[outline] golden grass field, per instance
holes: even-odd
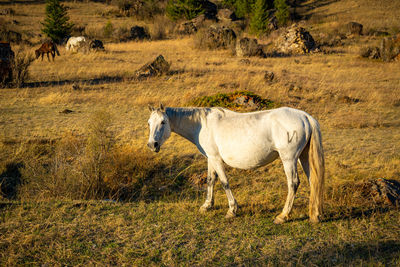
[[[0,89],[0,173],[4,178],[10,167],[23,163],[21,178],[39,185],[46,184],[38,180],[49,173],[35,168],[43,159],[57,167],[57,160],[65,164],[84,157],[78,153],[53,158],[42,151],[49,151],[59,143],[80,144],[77,140],[90,134],[88,126],[96,114],[108,114],[110,121],[104,125],[113,138],[113,155],[124,155],[114,157],[108,173],[117,185],[121,167],[124,181],[132,181],[131,174],[140,180],[140,173],[156,173],[153,180],[144,180],[139,196],[130,201],[89,200],[62,193],[76,169],[63,176],[66,180],[56,181],[62,167],[56,169],[46,188],[34,191],[24,183],[17,189],[17,196],[11,200],[3,193],[0,197],[0,263],[5,266],[26,265],[122,265],[135,266],[218,265],[249,266],[258,265],[395,266],[400,264],[400,215],[398,209],[377,205],[362,197],[362,193],[352,189],[354,185],[373,178],[400,179],[400,62],[385,62],[360,58],[359,51],[363,46],[379,43],[381,37],[365,36],[347,38],[342,46],[327,48],[329,52],[287,57],[251,58],[247,65],[228,51],[195,50],[192,37],[180,37],[157,41],[105,43],[106,51],[86,54],[69,52],[59,45],[61,55],[52,62],[35,60],[30,67],[30,76],[25,87]],[[326,160],[326,212],[322,223],[314,226],[307,221],[307,211],[309,188],[304,175],[300,170],[300,184],[290,222],[280,226],[273,225],[272,221],[282,208],[286,195],[286,180],[280,160],[258,170],[246,171],[226,168],[232,190],[240,206],[239,216],[232,221],[225,221],[223,217],[228,207],[225,194],[218,181],[216,187],[215,209],[203,216],[197,211],[205,197],[205,192],[190,184],[191,177],[206,173],[207,163],[192,144],[173,134],[158,154],[152,154],[146,149],[148,105],[185,106],[196,97],[238,91],[251,91],[282,106],[288,106],[304,110],[320,121]],[[340,0],[336,1],[305,1],[301,12],[310,18],[300,23],[317,39],[322,34],[330,34],[350,21],[361,22],[364,28],[399,33],[400,1]],[[1,1],[0,8],[11,7],[17,12],[11,19],[19,21],[16,27],[36,45],[20,47],[25,51],[33,52],[39,45],[40,22],[44,16],[44,3]],[[107,22],[128,27],[138,24],[151,24],[124,17],[119,18],[101,17],[99,13],[114,8],[101,3],[67,2],[71,22],[100,30]],[[160,54],[171,63],[171,74],[140,81],[132,80],[133,72]],[[264,71],[274,71],[276,79],[272,84],[264,80]],[[271,37],[260,40],[266,45],[274,41]],[[125,164],[140,169],[126,171]],[[73,110],[68,114],[60,113],[66,109]],[[73,84],[79,85],[79,90],[72,89]]]

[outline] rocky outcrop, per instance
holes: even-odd
[[[144,65],[139,69],[135,72],[134,78],[138,79],[149,78],[147,77],[158,76],[166,73],[169,71],[170,65],[164,58],[161,54],[155,60]]]
[[[293,25],[286,30],[277,40],[275,43],[277,50],[282,53],[289,54],[304,54],[309,53],[313,51],[317,48],[314,40],[310,33],[303,28]]]
[[[359,23],[355,22],[349,22],[347,25],[347,29],[349,34],[354,35],[362,35],[363,25]]]
[[[386,37],[382,39],[379,50],[380,50],[380,54],[383,61],[390,61],[396,59],[400,53],[400,34],[396,37]]]
[[[389,62],[394,60],[396,61],[400,60],[400,34],[396,37],[384,37],[381,42],[379,47],[366,47],[361,49],[360,52],[361,57],[363,57],[373,59],[381,59],[384,61]]]
[[[232,21],[236,19],[234,12],[229,9],[219,9],[217,14],[217,18],[219,21],[228,22]]]
[[[129,39],[134,40],[141,40],[150,39],[150,35],[149,34],[145,28],[140,26],[135,26],[130,29],[130,35]]]
[[[257,40],[255,39],[251,39],[246,37],[239,40],[236,45],[236,55],[240,57],[254,57],[252,56],[259,57],[266,57],[261,45],[259,45]]]
[[[201,33],[201,36],[199,36],[201,42],[200,46],[201,48],[214,49],[233,49],[235,48],[236,40],[236,36],[235,32],[231,29],[227,27],[222,27],[213,25]]]

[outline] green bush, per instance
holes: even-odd
[[[104,37],[109,38],[113,35],[114,30],[113,23],[112,25],[111,21],[108,21],[104,27],[103,29]]]
[[[181,19],[191,20],[192,19],[205,12],[205,6],[204,8],[205,1],[201,0],[169,0],[166,7],[166,13],[169,18],[174,21]]]
[[[221,93],[210,96],[206,96],[197,98],[189,102],[189,105],[204,107],[223,107],[238,110],[245,109],[235,100],[243,96],[248,99],[252,99],[258,106],[258,110],[266,109],[270,109],[276,107],[276,105],[272,100],[265,99],[258,95],[248,91],[234,91],[236,92],[225,94],[226,93]]]

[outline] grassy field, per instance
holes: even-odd
[[[0,266],[29,265],[104,265],[153,266],[255,265],[400,266],[400,214],[399,209],[375,203],[360,190],[360,183],[380,177],[400,180],[400,63],[362,59],[358,51],[366,45],[379,43],[381,37],[366,35],[345,39],[341,45],[325,48],[326,53],[286,57],[250,58],[247,65],[228,51],[204,51],[195,49],[192,37],[171,38],[166,40],[121,43],[105,42],[106,51],[88,54],[70,53],[60,46],[61,55],[53,62],[34,60],[25,88],[0,89],[0,198]],[[309,224],[307,215],[309,187],[304,174],[300,171],[301,182],[290,221],[282,225],[274,225],[273,220],[283,207],[287,189],[286,180],[280,160],[259,169],[248,171],[226,168],[231,188],[239,204],[239,215],[233,220],[223,219],[229,204],[218,181],[216,187],[215,208],[206,214],[199,214],[198,209],[205,199],[204,186],[196,182],[207,172],[207,162],[192,144],[173,134],[157,155],[146,149],[148,105],[184,106],[197,97],[219,93],[228,93],[245,89],[272,101],[278,106],[288,106],[305,110],[320,121],[326,160],[326,177],[325,212],[322,224]],[[341,1],[305,1],[300,10],[307,20],[300,22],[318,40],[337,33],[350,21],[362,22],[365,31],[386,31],[392,34],[399,33],[398,16],[400,5],[397,1]],[[66,2],[72,22],[99,30],[110,20],[115,26],[128,27],[139,23],[130,18],[100,16],[102,12],[114,8],[101,3]],[[15,27],[34,44],[39,42],[40,23],[44,15],[44,3],[0,1],[1,7],[12,7],[17,13],[8,19],[20,22]],[[172,65],[169,75],[139,81],[132,79],[134,71],[161,53]],[[272,83],[264,81],[264,71],[274,71],[276,78]],[[24,51],[34,52],[37,46],[21,46]],[[267,45],[273,41],[273,36],[260,41]]]

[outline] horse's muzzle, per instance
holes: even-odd
[[[158,142],[156,142],[150,143],[150,141],[147,145],[152,151],[158,153],[160,150],[160,146]]]

